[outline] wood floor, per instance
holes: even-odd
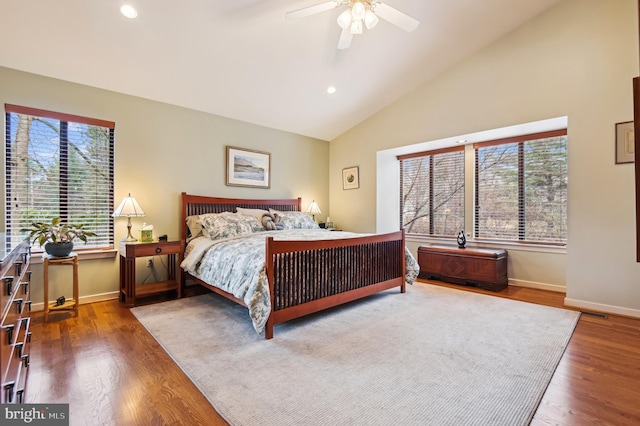
[[[34,314],[30,369],[27,390],[27,403],[70,403],[70,425],[226,425],[198,390],[128,310],[114,300],[80,306],[78,319],[66,313],[53,313],[48,323],[44,323],[41,312]],[[603,318],[583,314],[531,424],[536,425],[640,425],[640,320],[611,316]],[[441,285],[562,308],[563,294],[523,288],[511,287],[496,293],[422,280],[421,285]]]

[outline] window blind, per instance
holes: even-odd
[[[451,236],[455,235],[464,228],[464,147],[455,147],[448,149],[429,151],[399,156],[400,170],[400,195],[401,213],[400,222],[401,226],[408,234],[422,234],[436,236]]]
[[[474,230],[476,238],[481,238],[543,243],[565,244],[567,237],[567,144],[566,129],[556,131],[522,136],[515,138],[484,142],[474,145],[475,155],[475,207]]]
[[[44,222],[58,216],[66,223],[84,224],[86,229],[96,233],[97,237],[90,237],[87,244],[77,241],[75,249],[92,248],[113,248],[114,242],[113,219],[111,215],[113,205],[114,141],[115,123],[107,121],[6,104],[5,108],[6,118],[6,227],[9,249],[19,243],[23,237],[18,230],[28,227],[33,222]]]

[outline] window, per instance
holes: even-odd
[[[474,232],[476,238],[481,238],[543,243],[565,244],[567,239],[567,129],[475,144],[475,211]]]
[[[113,219],[110,214],[113,210],[114,123],[105,121],[7,104],[5,108],[6,116],[6,207],[5,228],[10,249],[21,241],[19,230],[36,221],[48,221],[59,215],[65,223],[85,224],[85,228],[96,233],[97,237],[91,237],[86,245],[77,248],[113,248],[114,242]]]
[[[464,146],[450,149],[438,150],[400,156],[400,181],[401,226],[407,233],[443,236],[452,236],[464,229]]]

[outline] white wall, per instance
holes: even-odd
[[[614,123],[632,120],[632,78],[638,74],[638,37],[637,4],[635,0],[566,0],[452,68],[442,75],[333,141],[330,150],[330,214],[339,227],[352,231],[376,231],[376,154],[381,150],[557,117],[568,116],[569,158],[569,231],[566,261],[539,261],[536,255],[518,255],[517,262],[511,262],[509,276],[526,275],[531,281],[543,283],[552,277],[565,276],[568,303],[591,308],[640,316],[640,264],[635,262],[633,164],[614,165]],[[360,165],[360,190],[342,191],[341,168]]]
[[[118,204],[130,191],[142,207],[147,217],[133,220],[133,232],[137,232],[143,221],[154,225],[154,235],[167,234],[171,239],[179,237],[180,195],[183,191],[194,194],[238,198],[303,198],[303,209],[315,198],[322,209],[328,210],[328,164],[329,146],[327,142],[165,104],[0,67],[0,105],[7,103],[113,121],[116,125],[115,150],[115,203]],[[271,152],[272,158],[271,189],[231,187],[225,185],[225,158],[227,145]],[[80,261],[80,300],[90,300],[93,296],[118,292],[118,258]],[[42,303],[42,265],[33,265],[33,304]],[[126,236],[126,219],[116,219],[116,242]],[[53,287],[51,295],[62,295],[65,289]],[[52,285],[65,279],[52,275]],[[139,282],[145,277],[139,275]],[[63,274],[56,271],[51,274]]]

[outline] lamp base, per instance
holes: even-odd
[[[127,237],[126,237],[120,241],[123,242],[137,242],[138,240],[134,237],[132,236],[131,231],[132,226],[131,223],[131,219],[132,218],[128,217],[128,226],[127,224],[128,233]]]

